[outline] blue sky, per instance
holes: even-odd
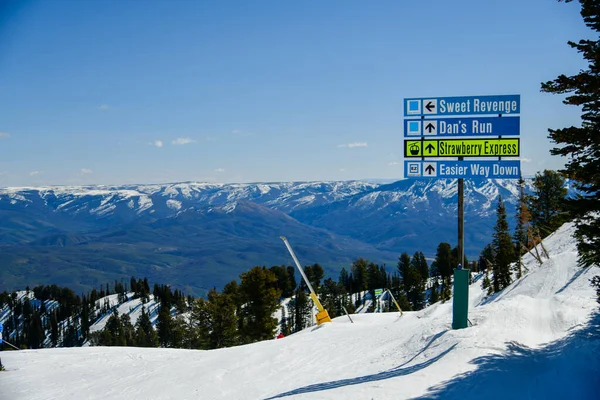
[[[580,17],[578,3],[563,4],[551,0],[361,1],[109,1],[0,1],[0,186],[148,183],[188,181],[235,182],[362,179],[367,178],[401,179],[403,175],[403,97],[521,94],[522,167],[525,174],[562,166],[564,160],[549,155],[548,128],[579,124],[579,109],[563,105],[559,96],[540,93],[540,83],[563,73],[572,74],[585,67],[582,58],[565,43],[592,35]]]

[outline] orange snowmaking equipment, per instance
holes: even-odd
[[[313,302],[319,311],[316,316],[317,321],[317,325],[327,322],[331,322],[328,312],[324,308],[320,302],[314,290],[298,260],[286,237],[282,236],[280,237],[285,244],[297,267],[306,284],[310,291],[310,296]]]

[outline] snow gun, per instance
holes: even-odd
[[[291,246],[285,236],[279,237],[282,239],[286,246],[295,263],[310,291],[310,296],[313,302],[319,311],[316,316],[318,326],[326,322],[331,322],[331,318],[320,302],[313,288],[299,262]]]

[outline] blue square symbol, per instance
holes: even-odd
[[[421,104],[420,100],[408,100],[408,112],[411,113],[420,113]]]
[[[419,121],[409,121],[408,124],[408,135],[420,135],[421,133],[421,122]]]

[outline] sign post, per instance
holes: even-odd
[[[519,179],[521,175],[519,159],[503,160],[502,157],[520,157],[520,95],[497,95],[491,96],[434,97],[424,98],[404,98],[404,174],[405,178],[449,178],[458,179],[458,267],[454,274],[453,329],[467,328],[468,304],[468,269],[463,269],[464,263],[464,178],[482,178]],[[488,157],[498,158],[492,162]]]

